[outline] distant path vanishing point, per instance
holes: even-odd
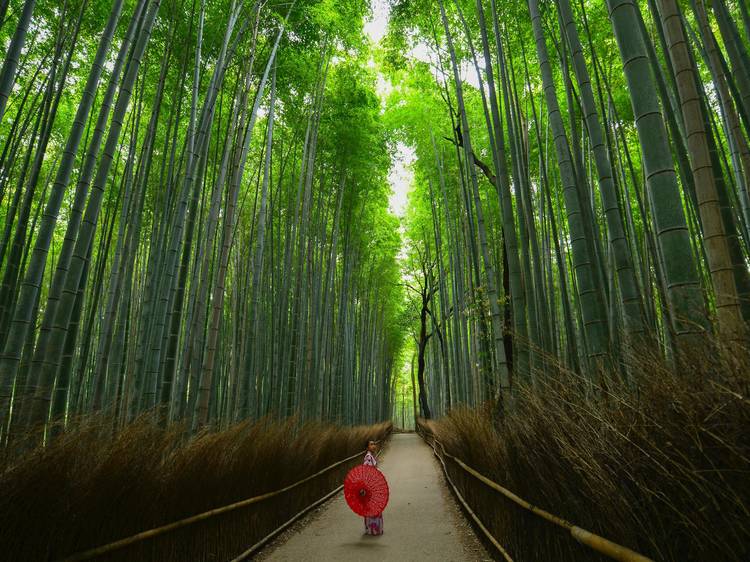
[[[458,508],[446,487],[442,473],[428,446],[415,434],[394,434],[386,450],[380,466],[388,481],[390,489],[390,501],[384,513],[384,535],[378,537],[364,536],[363,520],[350,510],[341,493],[329,503],[300,530],[287,538],[282,538],[259,555],[257,559],[277,562],[318,561],[436,561],[455,562],[491,560]]]

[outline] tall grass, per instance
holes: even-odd
[[[54,560],[184,518],[280,488],[304,478],[341,459],[364,449],[368,440],[385,438],[390,430],[390,423],[357,427],[341,427],[312,422],[300,427],[295,420],[243,423],[222,431],[189,438],[183,428],[161,429],[152,418],[143,418],[112,437],[105,420],[91,421],[71,433],[63,435],[46,448],[34,451],[0,468],[0,559],[27,562]],[[337,486],[352,463],[347,463],[289,492],[238,511],[223,515],[107,556],[106,560],[140,560],[179,561],[227,560],[239,554],[309,504]]]
[[[586,381],[559,366],[537,374],[537,387],[521,385],[510,413],[500,424],[493,421],[490,408],[477,410],[459,409],[437,422],[422,422],[444,445],[447,451],[528,501],[576,524],[660,561],[750,561],[750,363],[743,354],[702,352],[696,352],[677,370],[653,353],[643,352],[628,358],[626,367],[631,376],[627,384],[618,377],[603,376],[596,382]],[[603,559],[577,543],[566,532],[534,516],[481,484],[454,463],[448,463],[450,474],[471,505],[516,561],[575,561]]]

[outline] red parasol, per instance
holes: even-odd
[[[344,481],[344,494],[349,507],[360,516],[371,517],[381,514],[388,502],[389,496],[389,488],[384,476],[378,469],[368,465],[358,465],[348,473]]]

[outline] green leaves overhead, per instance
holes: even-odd
[[[0,278],[0,442],[9,443],[28,426],[53,422],[62,427],[80,414],[105,409],[120,425],[156,405],[163,422],[186,420],[196,428],[269,414],[355,423],[388,418],[390,382],[403,346],[398,221],[388,213],[390,152],[367,41],[361,29],[370,6],[358,1],[311,0],[255,2],[227,0],[163,0],[158,12],[154,0],[125,1],[119,21],[108,2],[66,3],[64,13],[54,1],[38,1],[6,117],[0,124],[2,230]],[[66,163],[74,169],[71,178],[56,184],[54,202],[46,178],[55,176],[67,137],[75,133],[83,140]],[[93,89],[93,109],[75,121],[87,75],[100,64],[104,71]],[[92,191],[80,179],[87,150],[96,172],[99,160],[111,164]],[[100,61],[92,57],[105,22],[116,22],[113,40]],[[123,67],[113,76],[113,62],[130,28],[132,35],[122,50]],[[142,22],[145,13],[157,15],[150,36]],[[17,10],[0,30],[9,41]],[[65,56],[72,57],[68,75],[62,80]],[[109,83],[113,97],[101,111]],[[74,251],[73,268],[61,259]],[[9,337],[12,325],[28,328]]]
[[[747,132],[747,27],[736,3],[720,0],[714,5],[618,0],[614,22],[605,4],[589,1],[391,0],[389,31],[377,46],[362,31],[372,7],[357,0],[130,0],[120,3],[97,1],[12,0],[0,27],[0,41],[7,46],[0,95],[8,94],[0,132],[0,439],[7,441],[37,423],[68,422],[77,415],[105,408],[120,424],[156,406],[164,422],[188,418],[196,427],[270,414],[355,422],[387,417],[391,385],[411,335],[417,341],[421,402],[439,415],[456,403],[492,400],[501,407],[519,379],[533,384],[552,360],[592,376],[603,364],[616,365],[635,342],[632,325],[673,358],[681,357],[675,334],[727,329],[740,340],[750,313],[748,263],[750,152]],[[389,170],[403,145],[415,154],[409,211],[401,222],[389,213]],[[687,52],[680,53],[680,75],[693,79],[694,89],[677,84],[659,7],[678,10]],[[417,316],[403,278],[422,281]],[[688,131],[703,130],[706,145],[697,150]],[[699,96],[686,127],[685,103],[694,97]],[[678,305],[689,283],[690,307]],[[101,36],[109,21],[112,39]]]

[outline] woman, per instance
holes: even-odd
[[[370,535],[383,535],[383,520],[382,513],[375,516],[364,518],[365,530],[365,534]],[[377,467],[377,459],[375,455],[377,448],[377,443],[374,441],[369,441],[363,464],[368,466]]]

